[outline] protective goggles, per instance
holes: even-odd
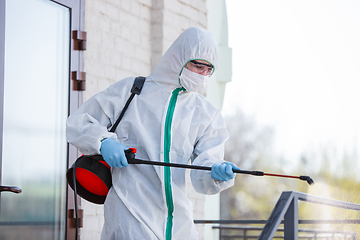
[[[205,71],[206,75],[207,76],[211,76],[214,70],[213,65],[199,62],[195,60],[193,60],[189,62],[190,66],[193,68],[196,73],[203,74]]]

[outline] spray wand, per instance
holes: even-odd
[[[184,164],[170,163],[156,161],[152,161],[136,159],[135,157],[136,149],[134,148],[130,148],[124,152],[127,158],[129,164],[142,164],[153,165],[164,166],[182,168],[192,169],[203,170],[211,171],[211,167]],[[297,176],[287,175],[277,174],[267,173],[260,171],[255,171],[243,170],[233,169],[234,174],[235,173],[246,174],[257,176],[269,176],[278,177],[289,178],[293,178],[305,181],[310,185],[311,185],[315,184],[312,178],[308,176]]]

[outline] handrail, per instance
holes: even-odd
[[[337,200],[320,197],[293,191],[287,191],[282,193],[275,206],[268,220],[194,220],[194,223],[199,224],[265,224],[264,228],[248,227],[229,227],[221,225],[213,226],[214,229],[220,229],[220,239],[222,239],[221,230],[228,229],[239,229],[244,230],[244,235],[228,236],[223,236],[224,238],[231,237],[247,239],[253,238],[255,236],[246,236],[246,231],[255,230],[262,230],[261,234],[257,240],[268,240],[276,238],[282,238],[286,240],[297,240],[304,237],[297,234],[300,232],[312,233],[315,237],[319,234],[342,234],[347,239],[348,234],[353,239],[357,239],[357,233],[354,231],[320,230],[316,229],[299,229],[297,224],[360,224],[360,219],[331,219],[309,220],[298,220],[298,202],[301,201],[324,205],[351,210],[360,211],[360,204],[351,203]],[[284,237],[275,236],[276,231],[284,231]],[[280,224],[284,224],[284,229],[278,229]]]
[[[303,220],[299,219],[297,224],[360,224],[360,219],[321,219]],[[195,225],[196,224],[266,224],[268,220],[194,220]],[[282,220],[280,224],[284,224],[284,220]]]
[[[283,192],[280,197],[273,210],[258,240],[265,240],[272,239],[277,229],[280,224],[282,219],[284,218],[284,240],[298,240],[298,201],[304,201],[313,203],[317,204],[328,205],[333,207],[344,208],[344,209],[360,211],[360,205],[352,203],[336,200],[320,197],[293,191],[288,192]]]
[[[334,230],[314,229],[306,229],[300,228],[299,227],[298,232],[313,234],[312,235],[302,236],[297,237],[300,238],[312,239],[317,237],[319,239],[324,239],[322,238],[328,239],[329,236],[342,235],[343,239],[347,239],[348,236],[355,240],[357,235],[355,231]],[[221,234],[219,239],[228,239],[226,238],[234,239],[238,238],[243,239],[249,239],[253,238],[258,239],[258,236],[254,235],[248,235],[247,231],[260,231],[264,229],[261,227],[250,227],[246,226],[242,227],[236,226],[225,226],[221,225],[219,226],[213,226],[213,229],[226,230],[239,230],[243,231],[243,235],[225,235]],[[282,236],[274,236],[270,239],[281,238],[279,239],[284,239],[284,237]],[[276,230],[279,232],[284,232],[285,230],[284,228],[280,228]]]

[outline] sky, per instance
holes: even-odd
[[[343,151],[353,151],[354,147],[360,157],[360,6],[359,0],[304,0],[300,1],[278,0],[226,0],[229,29],[229,45],[232,49],[233,57],[232,61],[233,71],[232,80],[226,87],[223,109],[224,117],[234,112],[235,108],[241,108],[248,116],[255,116],[258,125],[269,125],[275,127],[274,151],[289,161],[297,162],[302,153],[312,150],[316,150],[330,142],[339,152],[335,153],[341,155]]]

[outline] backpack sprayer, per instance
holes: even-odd
[[[106,198],[108,192],[112,185],[110,166],[104,161],[101,155],[83,155],[76,162],[67,172],[67,179],[70,186],[74,191],[76,190],[79,196],[93,203],[99,204],[103,204]],[[184,164],[170,163],[137,159],[135,158],[136,148],[130,148],[124,151],[129,164],[141,164],[162,166],[192,169],[211,171],[211,167]],[[305,181],[310,185],[315,184],[312,178],[308,176],[297,176],[267,173],[260,171],[254,171],[233,169],[233,173],[246,174],[257,176],[268,176],[289,178],[293,178]]]

